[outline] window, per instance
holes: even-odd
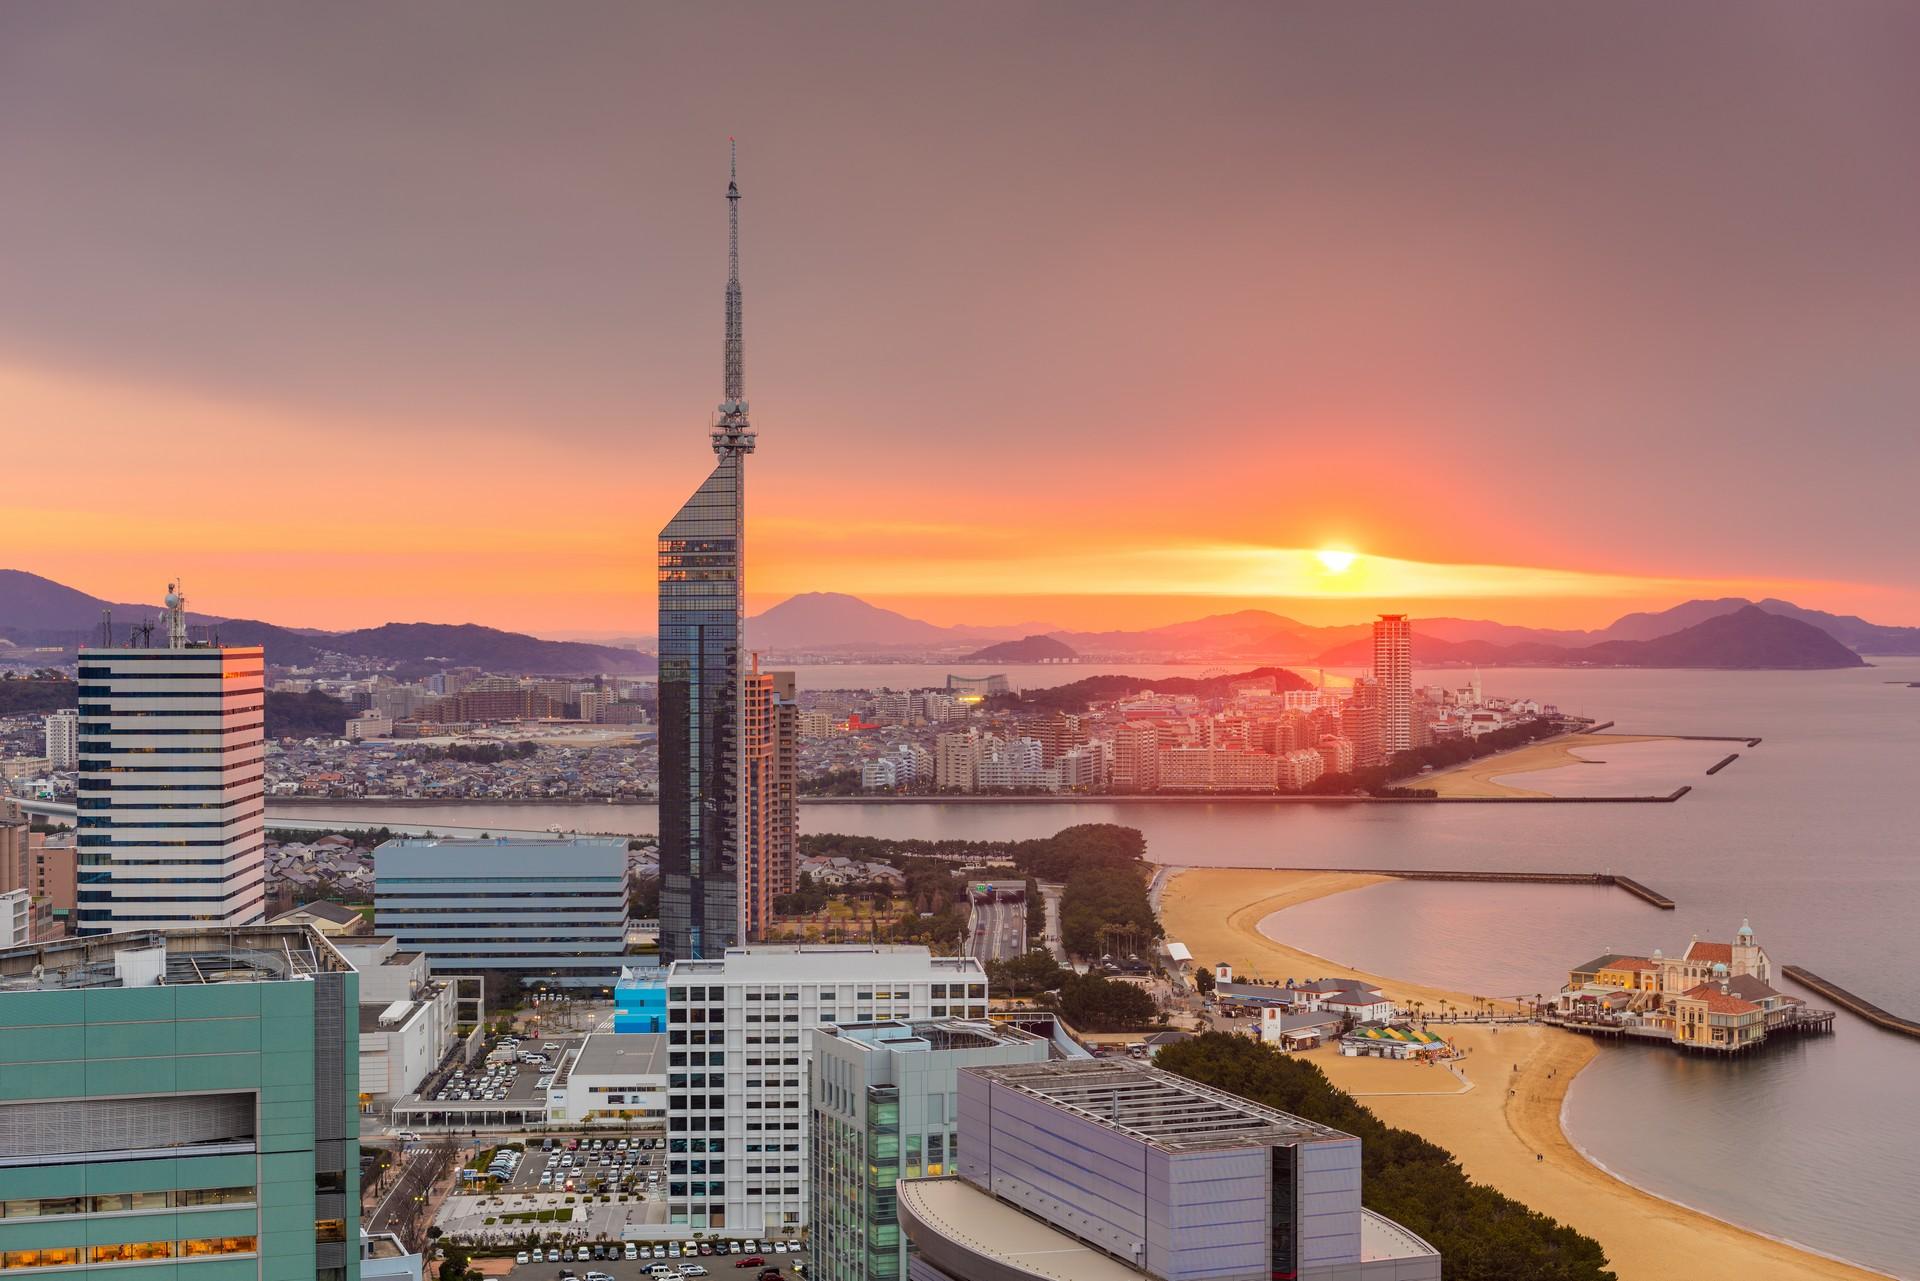
[[[186,1257],[257,1252],[257,1239],[252,1236],[224,1237],[192,1239],[180,1242],[180,1257]]]
[[[49,1247],[29,1250],[9,1250],[0,1256],[0,1267],[6,1269],[63,1266],[70,1266],[80,1262],[80,1252],[78,1248],[68,1247]]]
[[[136,1262],[174,1257],[174,1244],[171,1240],[92,1246],[89,1259],[93,1264]]]

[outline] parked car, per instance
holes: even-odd
[[[763,1257],[756,1255],[750,1255],[737,1260],[734,1265],[737,1269],[762,1266],[766,1263]]]
[[[635,1243],[629,1242],[624,1246],[624,1258],[629,1261],[638,1259],[639,1255],[638,1247]]]
[[[515,1260],[517,1264],[528,1264],[530,1260],[529,1252],[525,1250],[521,1250],[516,1255]]]

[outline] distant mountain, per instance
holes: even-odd
[[[1066,662],[1079,658],[1078,652],[1056,639],[1042,635],[1031,635],[1018,640],[1001,642],[965,656],[959,662],[1022,663]]]
[[[873,605],[847,594],[815,592],[799,594],[746,620],[747,643],[751,648],[778,651],[842,649],[846,650],[919,652],[949,648],[976,647],[983,642],[1017,639],[1027,633],[1049,630],[1042,624],[1000,627],[941,626]]]
[[[263,622],[189,613],[189,622],[198,636],[216,636],[224,644],[265,646],[270,662],[292,666],[308,665],[326,652],[420,666],[474,666],[502,674],[567,675],[602,673],[646,674],[658,670],[655,658],[631,650],[576,642],[551,641],[476,625],[396,624],[341,633],[294,630]],[[39,576],[15,570],[0,570],[0,632],[30,643],[71,645],[95,642],[102,610],[113,610],[115,639],[124,643],[131,624],[160,615],[157,606],[112,604]]]
[[[1861,655],[1901,656],[1920,655],[1920,628],[1873,624],[1856,616],[1841,615],[1805,608],[1780,600],[1770,598],[1757,602],[1761,609],[1812,624]]]
[[[1051,636],[1084,654],[1302,657],[1335,641],[1363,632],[1365,627],[1316,628],[1264,610],[1250,609],[1228,614],[1210,616],[1188,622],[1137,631],[1055,632]]]
[[[1651,668],[1772,669],[1807,670],[1865,666],[1863,659],[1817,626],[1749,604],[1728,613],[1717,613],[1680,630],[1642,640],[1622,639],[1581,646],[1552,645],[1537,641],[1504,646],[1482,641],[1448,642],[1413,634],[1413,658],[1417,665],[1434,666],[1451,664],[1561,666],[1583,665]],[[1320,656],[1325,666],[1366,666],[1372,662],[1371,639],[1349,643]]]

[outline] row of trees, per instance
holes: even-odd
[[[1095,975],[1080,975],[1060,966],[1045,950],[1035,949],[1020,957],[986,962],[990,988],[997,997],[1028,997],[1040,1006],[1057,1010],[1070,1024],[1084,1031],[1125,1031],[1164,1025],[1165,1019],[1151,995],[1136,984]]]
[[[497,743],[430,745],[406,749],[405,755],[415,760],[446,760],[461,763],[491,765],[510,760],[520,760],[534,757],[540,748],[532,741],[520,741],[511,744]]]
[[[1161,1049],[1155,1065],[1202,1083],[1352,1134],[1363,1140],[1363,1204],[1407,1227],[1441,1252],[1449,1281],[1616,1281],[1598,1242],[1488,1187],[1469,1181],[1451,1152],[1409,1131],[1386,1125],[1347,1094],[1332,1086],[1317,1066],[1244,1037],[1210,1033]]]

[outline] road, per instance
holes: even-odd
[[[1024,900],[1013,901],[997,899],[986,902],[974,899],[969,927],[969,954],[982,961],[1011,959],[1023,955],[1027,951],[1026,906]]]
[[[1063,943],[1061,919],[1061,897],[1065,885],[1041,882],[1039,887],[1043,895],[1045,906],[1045,923],[1044,944],[1061,966],[1069,966],[1070,962]]]

